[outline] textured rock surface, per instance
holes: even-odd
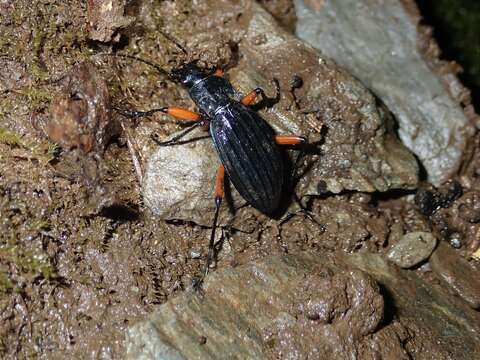
[[[362,1],[352,0],[343,1],[295,0],[298,21],[296,31],[298,36],[347,69],[380,97],[397,118],[399,125],[399,134],[404,143],[416,154],[427,171],[429,180],[435,184],[443,182],[455,173],[460,165],[462,154],[468,140],[473,133],[473,127],[459,104],[465,98],[465,91],[454,75],[452,70],[444,69],[443,74],[435,73],[428,61],[423,57],[421,47],[434,47],[434,43],[421,44],[422,34],[418,28],[419,16],[410,12],[416,6],[409,1],[389,0]],[[435,61],[439,55],[434,53]]]
[[[409,268],[414,266],[427,259],[433,251],[436,245],[436,238],[431,233],[425,232],[412,232],[403,236],[398,243],[393,246],[388,252],[387,255],[388,259],[403,268]]]
[[[450,247],[444,243],[441,243],[430,259],[430,263],[434,272],[443,282],[469,304],[473,308],[477,309],[480,308],[480,281],[478,275],[478,267],[476,268],[465,259],[461,257]]]
[[[242,13],[241,21],[229,30],[246,34],[240,44],[239,52],[242,56],[239,62],[229,73],[231,81],[240,92],[245,93],[258,86],[262,86],[270,96],[274,93],[272,78],[280,79],[282,94],[281,101],[269,110],[261,111],[261,115],[279,134],[301,134],[307,136],[314,145],[309,151],[299,173],[305,172],[299,184],[298,195],[319,195],[327,191],[338,193],[344,190],[355,190],[369,192],[401,188],[413,188],[417,182],[417,164],[414,158],[395,136],[390,115],[383,106],[379,105],[373,95],[351,76],[282,29],[264,9],[255,3],[248,2],[246,9],[232,5],[232,10]],[[194,221],[201,224],[210,224],[214,203],[211,198],[205,198],[206,191],[194,199],[196,210],[192,213],[190,206],[185,211],[177,207],[194,188],[212,189],[218,163],[212,160],[215,155],[212,148],[188,153],[189,165],[185,157],[185,150],[177,149],[157,148],[156,153],[152,156],[146,172],[143,192],[145,201],[155,213],[167,219],[174,218]],[[177,194],[154,191],[149,179],[153,180],[164,169],[159,164],[158,159],[162,162],[183,163],[187,169],[170,166],[166,186]],[[294,97],[288,91],[293,74],[299,75],[303,80],[303,87],[297,90]],[[144,142],[145,131],[139,130],[136,142]],[[190,179],[184,175],[190,171],[196,174]],[[151,154],[145,152],[141,157],[148,160]],[[199,164],[203,166],[192,170]]]
[[[211,204],[213,210],[214,200],[212,194],[214,194],[214,178],[216,170],[220,164],[218,157],[213,149],[213,145],[210,139],[206,139],[193,142],[186,145],[159,148],[149,159],[146,166],[143,184],[143,197],[146,205],[156,214],[160,214],[166,218],[177,218],[180,213],[191,213],[193,218],[203,218],[206,204]],[[211,169],[210,173],[204,169]]]
[[[412,272],[395,270],[378,255],[344,255],[330,258],[304,253],[290,256],[275,257],[232,269],[212,273],[209,277],[203,294],[189,292],[166,303],[146,321],[130,326],[127,337],[127,359],[213,359],[218,357],[252,359],[263,358],[320,358],[328,352],[330,359],[345,359],[354,354],[359,358],[376,358],[380,356],[393,359],[423,358],[448,359],[452,357],[458,359],[479,355],[480,327],[476,323],[479,315],[467,307],[459,305],[437,290],[427,291],[426,284]],[[393,308],[384,313],[384,301],[390,308],[395,302],[395,312],[412,321],[406,326],[392,317]],[[351,267],[361,268],[362,272]],[[381,284],[380,290],[376,281]]]

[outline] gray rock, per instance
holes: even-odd
[[[210,139],[205,139],[178,146],[159,147],[149,158],[146,164],[142,187],[145,204],[154,213],[166,219],[182,218],[181,213],[189,214],[194,219],[202,219],[205,212],[214,210],[214,182],[216,170],[220,164],[218,157],[213,149],[213,145]],[[192,137],[199,136],[196,132]]]
[[[403,268],[410,268],[420,263],[428,258],[435,248],[437,242],[435,237],[430,232],[412,232],[403,236],[397,244],[396,244],[388,251],[387,256],[390,261]]]
[[[296,31],[298,36],[347,69],[375,92],[395,115],[399,123],[399,135],[408,148],[416,154],[427,171],[429,180],[438,185],[452,176],[460,166],[461,158],[469,137],[473,135],[474,128],[460,106],[454,97],[460,98],[462,86],[453,74],[447,80],[441,78],[439,70],[436,74],[422,54],[420,42],[422,37],[418,26],[420,18],[408,11],[406,3],[399,0],[347,0],[343,1],[303,0],[295,0],[298,21]],[[409,7],[414,8],[414,3],[410,2]]]
[[[203,293],[186,292],[162,305],[146,320],[129,327],[127,338],[127,359],[198,359],[235,358],[248,359],[273,358],[321,358],[327,352],[330,359],[352,359],[351,354],[362,354],[362,358],[408,359],[410,354],[424,353],[435,359],[466,359],[479,357],[480,328],[477,313],[441,289],[433,288],[414,272],[403,270],[391,265],[378,254],[339,254],[331,258],[317,253],[301,253],[265,259],[234,268],[212,273],[207,277]],[[387,317],[384,313],[384,300],[392,313]],[[377,284],[381,284],[381,293]]]
[[[338,341],[343,343],[341,355],[346,356],[351,351],[356,351],[356,345],[349,341],[350,337],[367,337],[374,332],[383,317],[383,300],[378,287],[372,279],[360,271],[341,270],[325,265],[316,265],[313,257],[290,256],[275,258],[220,272],[212,273],[208,278],[202,295],[195,292],[187,293],[166,303],[148,320],[129,328],[127,340],[127,359],[218,359],[249,359],[274,358],[280,354],[286,356],[301,353],[320,356],[322,350],[340,351],[335,345]],[[169,357],[154,355],[155,351],[160,351]],[[302,345],[301,338],[312,337]],[[292,337],[299,343],[290,345]]]
[[[336,193],[346,190],[356,190],[365,192],[382,191],[398,188],[412,188],[416,186],[418,169],[415,157],[395,138],[391,116],[384,107],[378,105],[373,95],[356,80],[332,62],[324,59],[315,51],[281,28],[271,16],[260,6],[253,2],[243,15],[242,29],[232,30],[244,32],[240,50],[242,57],[238,65],[229,72],[230,80],[240,92],[245,93],[258,86],[264,87],[269,95],[274,93],[272,79],[277,77],[281,81],[282,93],[281,101],[272,108],[260,111],[261,116],[280,134],[299,134],[307,136],[315,145],[297,173],[305,172],[298,186],[297,193],[300,197],[306,195],[317,195],[328,191]],[[140,156],[147,162],[142,192],[146,203],[155,213],[166,219],[174,218],[194,221],[200,224],[211,225],[213,205],[213,186],[218,163],[212,146],[201,143],[187,150],[181,146],[157,148],[153,154],[148,150]],[[296,73],[304,79],[304,86],[296,92],[296,106],[288,90],[291,78]],[[140,129],[136,133],[138,143],[146,143],[141,137],[149,132]],[[226,218],[228,214],[225,206],[221,217]],[[304,114],[308,110],[313,113]]]
[[[480,282],[478,274],[478,269],[476,269],[465,259],[460,256],[459,253],[444,243],[441,243],[431,257],[430,262],[432,269],[437,276],[473,308],[477,309],[480,308]]]

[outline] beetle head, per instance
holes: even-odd
[[[192,87],[196,82],[205,78],[209,74],[203,70],[193,63],[189,63],[184,65],[179,68],[175,69],[171,73],[171,77],[175,80],[180,82],[184,86],[188,89]]]

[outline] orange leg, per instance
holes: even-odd
[[[200,114],[197,113],[189,110],[177,107],[165,107],[162,112],[166,113],[180,120],[196,121],[200,119]]]
[[[180,120],[192,121],[196,121],[200,120],[200,114],[194,112],[189,110],[176,107],[162,107],[164,108],[159,108],[146,111],[123,111],[116,109],[119,113],[127,117],[136,118],[149,116],[157,112],[160,112],[168,114]]]
[[[275,135],[275,142],[279,145],[297,145],[304,144],[306,141],[305,137],[297,136]]]
[[[221,203],[224,195],[225,170],[223,164],[218,168],[215,185],[215,204],[216,208],[213,221],[212,230],[209,243],[209,247],[207,259],[205,266],[204,272],[201,277],[201,278],[196,281],[194,287],[197,289],[199,289],[205,277],[208,273],[211,264],[214,259],[215,255],[215,235],[217,222]]]
[[[261,88],[257,88],[253,90],[248,94],[246,95],[241,99],[241,103],[245,105],[249,105],[253,103],[257,97],[261,94],[263,94],[263,90]]]
[[[268,98],[265,93],[263,89],[259,87],[253,90],[248,94],[244,96],[241,100],[241,103],[248,106],[252,104],[260,94],[262,97],[262,99],[265,103],[263,104],[267,107],[270,107],[277,103],[280,99],[280,86],[278,81],[275,77],[273,80],[274,81],[277,94],[276,94],[275,98]]]
[[[224,195],[224,189],[225,173],[225,169],[223,165],[221,165],[218,170],[217,173],[216,181],[215,186],[215,199],[216,203],[221,201],[223,199]]]
[[[213,74],[215,76],[219,77],[223,77],[225,73],[223,69],[219,68],[218,69],[217,68]]]

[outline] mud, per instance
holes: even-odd
[[[232,31],[242,19],[244,3],[214,2],[224,15],[214,19],[210,15],[211,2],[201,0],[195,8],[190,1],[163,2],[149,1],[130,2],[123,14],[118,10],[111,14],[117,21],[92,17],[93,0],[86,3],[40,0],[35,3],[22,1],[3,1],[0,6],[0,220],[0,358],[121,358],[125,350],[124,337],[128,326],[144,318],[159,305],[190,288],[194,277],[199,274],[205,256],[209,229],[187,222],[167,222],[156,219],[145,208],[140,193],[141,162],[130,138],[136,125],[115,113],[87,118],[100,124],[86,143],[75,138],[62,143],[63,136],[53,136],[63,147],[49,140],[46,124],[55,119],[58,110],[70,112],[73,126],[85,115],[84,109],[71,104],[72,99],[55,100],[56,95],[67,91],[59,80],[72,72],[76,65],[88,60],[94,64],[96,81],[105,82],[112,106],[141,110],[173,104],[189,108],[193,105],[183,90],[147,65],[126,59],[100,55],[106,52],[123,51],[151,60],[168,69],[194,59],[207,66],[229,64],[241,55],[233,44],[240,42],[244,33]],[[480,186],[476,180],[480,156],[475,148],[468,156],[461,179],[464,194],[434,214],[424,216],[411,200],[411,193],[366,194],[348,193],[311,197],[308,205],[315,221],[300,213],[281,223],[251,211],[241,224],[233,224],[231,231],[224,230],[225,239],[216,268],[222,269],[277,254],[307,250],[315,252],[384,252],[407,232],[436,230],[439,222],[433,216],[449,217],[442,212],[457,211],[461,214],[444,221],[449,230],[468,235],[461,247],[468,258],[478,247],[474,237],[478,232],[477,199]],[[372,334],[379,318],[374,319],[366,330],[358,323],[361,335],[374,337],[379,349],[398,347],[399,341],[416,350],[415,342],[422,344],[427,334],[412,330],[408,320],[397,313],[389,325]],[[162,115],[156,115],[149,120],[150,127],[162,137],[180,129]],[[288,1],[279,1],[281,12],[273,14],[290,28],[293,20]],[[377,285],[359,275],[370,291],[368,299],[376,299]],[[104,127],[110,121],[118,121],[124,131],[117,135]],[[272,355],[293,351],[293,345],[286,348],[272,348]],[[90,154],[70,148],[83,147],[87,144],[84,150],[99,149]],[[114,1],[116,9],[123,8],[124,1]],[[343,277],[339,282],[351,283],[351,277]],[[104,30],[96,36],[91,27]],[[230,24],[228,32],[220,23]]]

